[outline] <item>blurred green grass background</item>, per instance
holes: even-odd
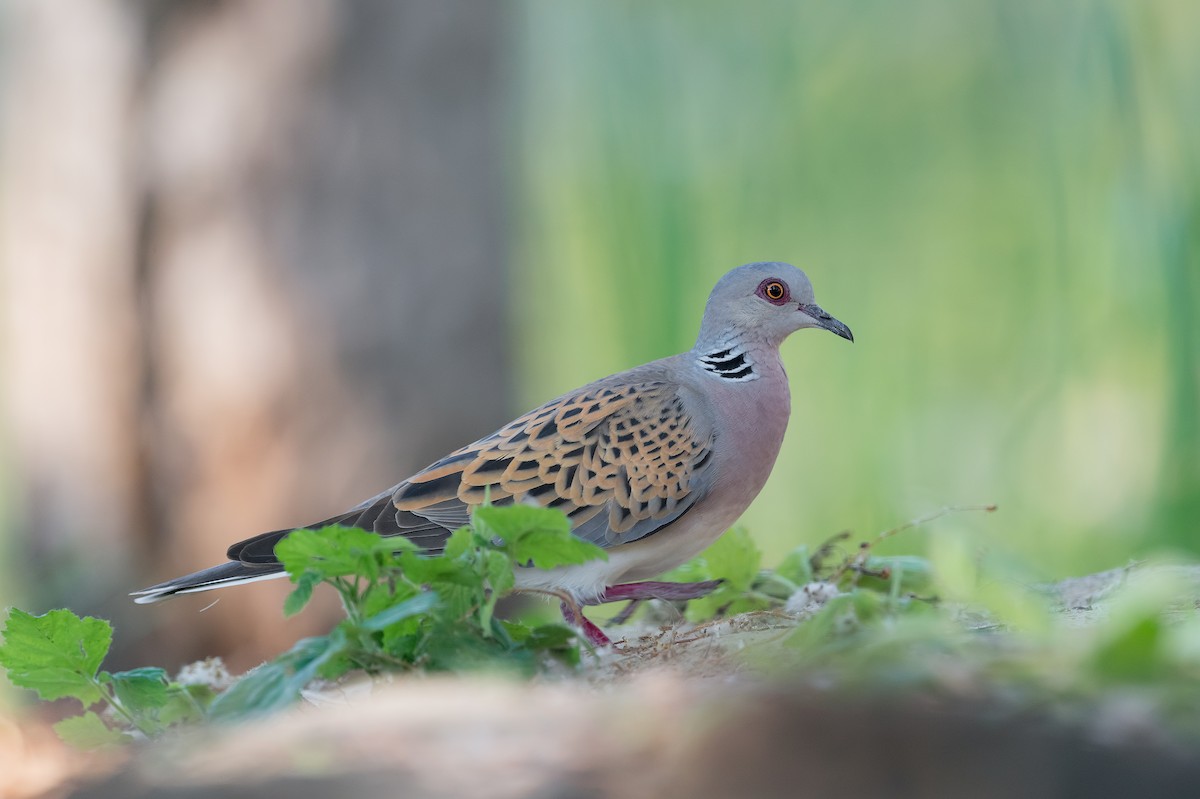
[[[1188,2],[883,2],[530,2],[520,6],[514,71],[522,98],[511,116],[516,176],[514,286],[523,406],[602,375],[690,347],[711,284],[729,267],[752,260],[788,260],[809,271],[821,305],[854,329],[856,344],[807,330],[783,346],[793,390],[793,418],[775,474],[745,519],[772,564],[787,548],[850,528],[865,536],[944,504],[997,502],[1001,514],[944,519],[989,550],[1015,555],[1048,578],[1099,570],[1160,548],[1200,550],[1200,233],[1200,5]],[[894,541],[890,548],[912,551],[920,534]]]

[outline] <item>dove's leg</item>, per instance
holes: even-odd
[[[610,626],[620,626],[626,623],[636,612],[644,602],[646,600],[632,600],[620,611],[613,617],[608,622]]]
[[[690,600],[708,595],[720,585],[721,579],[700,582],[686,583],[648,581],[615,585],[607,588],[601,596],[588,604],[598,604],[617,601],[628,600],[656,599],[670,601]]]
[[[607,646],[612,643],[606,634],[598,627],[584,616],[577,608],[573,607],[566,602],[561,602],[562,616],[568,625],[578,628],[592,645],[598,647]]]
[[[722,583],[721,579],[691,583],[682,583],[651,581],[615,585],[606,589],[603,594],[586,604],[599,604],[617,601],[655,599],[670,601],[680,601],[694,599],[708,595]],[[563,601],[561,607],[563,617],[568,625],[578,628],[593,646],[606,646],[611,644],[611,640],[601,629],[585,617],[579,609]]]

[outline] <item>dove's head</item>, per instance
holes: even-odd
[[[702,347],[733,337],[760,339],[776,345],[794,331],[805,328],[822,328],[851,341],[853,337],[849,328],[815,303],[812,285],[803,271],[789,264],[778,262],[759,262],[738,267],[728,272],[718,281],[707,302],[697,346]]]

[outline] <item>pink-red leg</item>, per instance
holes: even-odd
[[[656,599],[668,601],[680,601],[693,599],[705,596],[713,591],[722,583],[721,579],[690,583],[681,583],[648,581],[610,586],[602,595],[586,604],[598,604],[628,600],[639,601],[647,599]],[[595,647],[607,646],[611,644],[609,637],[596,625],[585,617],[578,608],[563,600],[561,607],[563,617],[567,624],[580,630],[588,641]]]
[[[645,600],[631,600],[614,616],[607,622],[612,626],[619,626],[626,623],[636,612]]]
[[[626,600],[658,599],[668,601],[678,601],[694,599],[708,595],[721,584],[721,580],[707,581],[688,583],[661,582],[649,581],[611,586],[597,599],[587,604],[598,604]]]
[[[590,644],[596,647],[608,646],[612,643],[606,634],[597,626],[574,608],[566,602],[561,602],[561,609],[564,620],[568,625],[578,628],[583,634]]]

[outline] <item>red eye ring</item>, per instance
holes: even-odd
[[[777,305],[783,305],[788,301],[790,294],[788,287],[783,281],[776,278],[769,278],[762,281],[759,285],[756,294],[767,301]]]

